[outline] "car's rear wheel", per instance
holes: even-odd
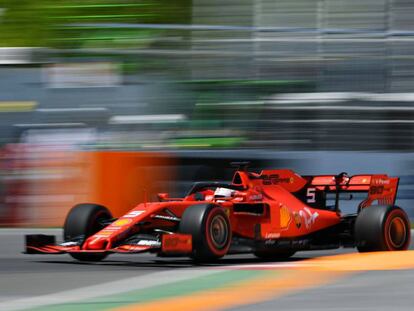
[[[90,236],[101,230],[105,226],[101,223],[112,218],[110,211],[106,207],[95,204],[78,204],[71,209],[66,218],[64,226],[64,237],[65,241],[71,240],[81,236],[83,236],[85,241]],[[74,258],[81,261],[99,261],[105,258],[108,254],[80,253],[71,253],[70,255]]]
[[[371,206],[363,209],[361,211],[357,217],[355,224],[355,240],[357,248],[360,252],[383,251],[392,251],[405,250],[409,247],[411,234],[410,231],[410,224],[408,216],[401,208],[394,206]]]
[[[257,257],[262,259],[271,260],[282,260],[287,259],[294,255],[296,253],[295,251],[287,250],[263,250],[259,251],[255,251],[254,254]]]
[[[193,245],[193,250],[192,257],[197,261],[210,261],[224,256],[227,252],[230,246],[232,235],[231,225],[228,217],[224,210],[220,207],[210,204],[198,204],[188,207],[183,213],[179,227],[179,232],[192,235]]]

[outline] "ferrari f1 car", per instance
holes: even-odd
[[[395,204],[399,178],[382,175],[360,175],[348,176],[345,172],[338,175],[301,176],[288,169],[264,170],[259,173],[249,172],[246,167],[241,166],[235,172],[232,182],[196,182],[183,198],[170,198],[166,192],[158,194],[159,202],[142,202],[118,219],[114,219],[106,207],[95,204],[78,204],[70,210],[64,225],[64,242],[56,244],[54,236],[42,235],[26,235],[26,254],[56,254],[69,253],[73,258],[83,261],[98,261],[113,253],[131,253],[152,252],[162,256],[188,256],[198,261],[214,260],[227,254],[252,253],[259,257],[280,259],[292,256],[296,251],[330,249],[342,247],[355,247],[361,252],[406,250],[410,242],[410,224],[406,213]],[[339,207],[339,200],[356,193],[363,197],[352,214],[343,214]]]

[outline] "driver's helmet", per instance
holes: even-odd
[[[235,192],[236,191],[228,188],[217,187],[214,193],[214,197],[216,198],[231,197]]]

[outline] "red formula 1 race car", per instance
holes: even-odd
[[[261,258],[286,258],[298,251],[356,247],[360,252],[406,250],[410,242],[410,224],[406,212],[394,205],[399,179],[385,175],[360,175],[348,176],[345,172],[338,175],[301,176],[288,169],[264,170],[260,173],[248,172],[245,166],[240,166],[230,183],[214,182],[196,182],[184,198],[169,198],[168,194],[158,194],[160,202],[142,202],[119,219],[114,219],[107,208],[94,204],[79,204],[70,211],[64,225],[64,242],[56,245],[54,236],[42,235],[26,235],[26,254],[58,254],[67,253],[78,260],[91,261],[101,260],[111,253],[131,253],[152,252],[162,256],[188,256],[199,261],[214,260],[227,254],[252,253]],[[339,201],[352,194],[362,196],[353,213],[344,215],[339,208]]]

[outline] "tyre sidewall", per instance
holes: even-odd
[[[207,247],[214,257],[222,257],[227,253],[230,246],[231,240],[232,235],[231,234],[230,223],[228,217],[222,208],[218,207],[212,207],[208,212],[204,220],[203,229],[204,227],[204,241]],[[223,218],[226,223],[227,229],[227,240],[226,244],[222,247],[218,248],[214,245],[210,232],[211,225],[213,220],[216,216]]]
[[[363,209],[361,211],[357,217],[355,224],[355,240],[357,248],[360,252],[379,251],[404,250],[408,248],[410,241],[410,225],[406,213],[400,208],[396,206],[371,206]],[[403,220],[406,227],[406,240],[400,248],[396,249],[391,245],[388,239],[388,232],[390,223],[394,217],[399,217]]]
[[[102,227],[97,224],[100,219],[108,219],[112,218],[110,211],[105,207],[101,205],[84,203],[85,204],[79,204],[73,207],[68,214],[64,224],[64,239],[69,240],[81,235],[85,235],[85,239],[99,231]]]
[[[391,209],[388,213],[384,224],[383,237],[383,242],[385,247],[389,250],[404,250],[408,248],[409,247],[411,234],[410,225],[408,218],[406,214],[403,210],[399,208]],[[405,241],[401,246],[397,247],[393,246],[388,233],[389,233],[391,223],[393,219],[397,218],[397,217],[404,221],[405,227]]]
[[[211,260],[219,258],[223,256],[227,253],[231,243],[232,233],[230,222],[228,216],[222,208],[216,205],[210,204],[196,204],[198,205],[189,206],[183,213],[180,225],[179,232],[189,234],[191,234],[193,239],[193,250],[192,257],[198,261]],[[220,248],[215,247],[215,246],[210,235],[210,227],[214,217],[219,215],[222,216],[226,223],[227,227],[227,240],[224,246]]]
[[[111,219],[112,216],[109,210],[103,206],[95,204],[83,203],[75,206],[70,210],[64,224],[64,238],[66,241],[82,235],[84,236],[84,241],[104,227],[98,223],[100,219]],[[70,253],[70,256],[81,261],[99,261],[105,258],[108,254],[78,253]]]

